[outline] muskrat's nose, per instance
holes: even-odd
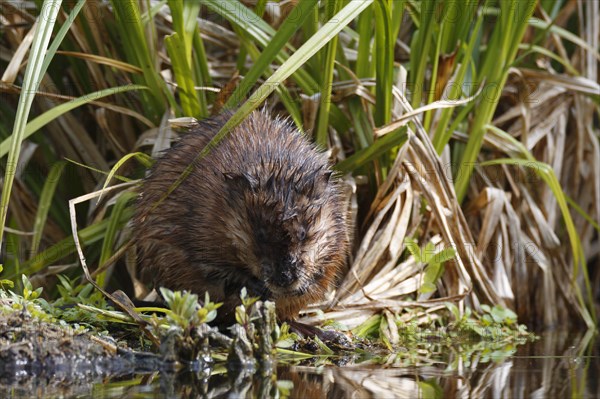
[[[284,267],[276,272],[272,281],[277,285],[284,288],[288,287],[294,283],[296,279],[295,273],[293,273],[292,269],[288,267]]]

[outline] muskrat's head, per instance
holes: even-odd
[[[345,219],[337,181],[324,161],[310,166],[305,163],[301,168],[294,169],[287,165],[262,165],[258,168],[250,168],[245,174],[225,176],[231,191],[230,201],[236,201],[240,212],[236,225],[231,227],[235,240],[240,243],[236,247],[239,257],[253,275],[264,283],[269,292],[265,293],[271,300],[308,294],[316,299],[321,297],[331,284],[345,259],[347,244]]]

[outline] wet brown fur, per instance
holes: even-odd
[[[190,174],[163,202],[159,201],[228,118],[230,113],[205,121],[184,136],[156,162],[149,176],[143,183],[134,221],[139,266],[143,280],[175,290],[188,290],[202,295],[208,290],[212,301],[225,303],[219,311],[221,323],[233,321],[233,311],[239,303],[240,289],[245,286],[251,295],[274,300],[279,317],[285,320],[292,319],[309,303],[321,300],[334,281],[347,256],[348,246],[348,228],[338,180],[332,173],[326,155],[320,152],[288,122],[272,117],[265,111],[255,111],[203,159],[196,161]]]

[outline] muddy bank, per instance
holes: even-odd
[[[79,331],[64,323],[51,323],[32,317],[26,312],[0,313],[0,392],[18,397],[20,392],[27,397],[31,396],[32,389],[39,386],[43,395],[65,394],[65,390],[71,394],[77,393],[79,387],[89,389],[90,384],[107,376],[113,377],[125,374],[150,372],[165,369],[169,366],[156,355],[142,352],[134,352],[126,348],[119,348],[108,338],[100,338],[83,331]]]

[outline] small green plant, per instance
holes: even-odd
[[[248,296],[247,290],[244,286],[241,291],[240,296],[242,304],[236,308],[235,316],[237,323],[243,326],[248,326],[251,320],[250,318],[250,314],[249,310],[252,305],[260,299],[257,297],[252,297]]]
[[[521,336],[531,336],[526,326],[517,323],[517,315],[511,310],[498,305],[491,307],[485,304],[481,305],[482,314],[474,314],[468,306],[462,314],[456,305],[448,302],[446,306],[453,316],[454,320],[449,324],[449,328],[461,333],[483,339],[488,339],[496,341],[507,341],[513,338]]]
[[[424,294],[435,292],[437,282],[443,274],[444,270],[443,263],[455,257],[455,250],[451,247],[436,251],[435,245],[431,242],[428,242],[424,248],[420,248],[418,244],[414,239],[407,237],[405,243],[408,250],[414,258],[416,262],[426,265],[423,277],[423,283],[419,289],[419,293]]]
[[[56,321],[47,310],[50,306],[43,298],[39,298],[44,288],[41,287],[34,289],[32,284],[26,275],[22,275],[23,290],[22,294],[18,294],[10,290],[0,289],[0,311],[7,312],[25,312],[37,319],[45,321]]]
[[[379,337],[380,328],[382,317],[380,314],[375,314],[368,319],[360,325],[353,329],[352,331],[355,336],[359,338],[375,338]]]
[[[300,338],[296,333],[290,331],[290,326],[286,323],[284,323],[280,326],[276,324],[275,335],[275,345],[277,348],[286,349],[292,348]]]
[[[14,286],[14,282],[8,279],[0,279],[0,290],[6,290],[5,286],[6,287],[13,288]],[[0,272],[1,274],[3,270],[3,266],[1,263],[0,265]]]
[[[26,301],[34,301],[39,297],[43,290],[43,288],[41,287],[34,289],[29,279],[26,275],[22,275],[23,291],[23,300]]]
[[[481,317],[481,321],[485,324],[491,325],[498,324],[504,324],[508,326],[514,326],[517,322],[517,315],[511,310],[498,305],[491,307],[488,305],[484,304],[480,306],[484,313]]]
[[[205,294],[204,304],[202,306],[198,301],[198,295],[183,291],[172,291],[161,286],[160,291],[168,307],[168,311],[166,311],[167,319],[184,330],[188,329],[191,326],[196,326],[205,323],[209,323],[215,319],[217,315],[217,309],[223,304],[211,302],[208,293]]]
[[[499,306],[492,307],[485,305],[481,306],[481,313],[474,313],[471,308],[467,307],[461,312],[455,303],[446,302],[445,306],[449,312],[443,317],[435,317],[427,318],[422,309],[415,308],[396,314],[386,311],[382,314],[374,315],[352,330],[355,337],[364,340],[372,345],[379,345],[393,351],[400,347],[411,348],[424,349],[433,354],[437,353],[430,346],[434,344],[442,348],[453,346],[469,348],[470,353],[488,351],[503,353],[504,349],[509,352],[513,350],[516,345],[536,337],[528,332],[526,326],[518,324],[516,314],[510,310]]]
[[[104,311],[111,311],[114,309],[109,304],[103,294],[95,289],[91,284],[78,284],[64,275],[58,275],[59,282],[56,287],[60,296],[48,306],[47,311],[58,319],[71,323],[84,323],[89,327],[95,327],[103,330],[108,324],[108,320],[97,313],[91,312],[85,307],[90,307]]]

